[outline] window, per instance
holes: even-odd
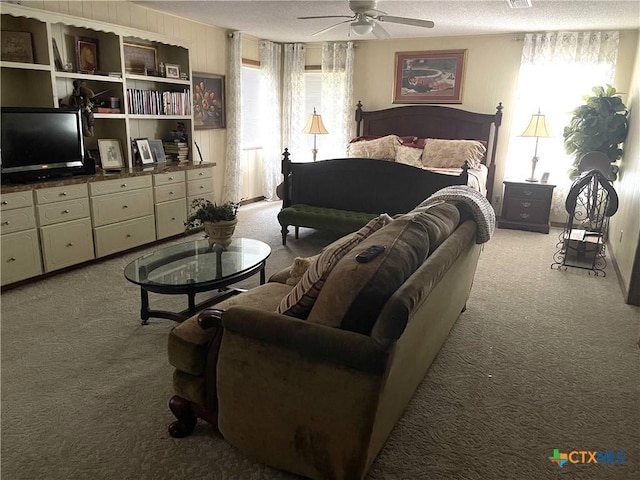
[[[321,88],[321,79],[322,75],[320,71],[311,71],[309,72],[305,72],[304,78],[305,98],[304,102],[305,120],[304,118],[305,124],[309,117],[313,112],[314,108],[316,109],[317,113],[322,114]],[[304,136],[305,145],[310,153],[313,148],[314,140],[313,135],[305,135]],[[316,145],[319,151],[322,149],[322,139],[323,135],[316,135]],[[304,156],[305,159],[311,160],[311,156]]]
[[[260,103],[260,95],[262,74],[259,68],[242,66],[242,111],[241,115],[242,125],[242,137],[241,141],[243,150],[252,149],[261,147],[260,111],[259,107]]]

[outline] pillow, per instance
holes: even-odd
[[[430,168],[460,168],[464,164],[465,160],[469,163],[470,168],[478,168],[486,151],[486,147],[480,141],[470,140],[450,140],[434,139],[426,138],[422,158],[423,166]]]
[[[409,213],[393,221],[390,225],[376,232],[345,255],[338,263],[328,277],[312,311],[307,318],[309,322],[340,328],[369,335],[382,308],[389,298],[424,261],[428,254],[429,246],[429,238],[426,224],[428,220],[426,213]],[[386,247],[384,251],[368,263],[358,263],[354,257],[372,245],[382,245]]]
[[[420,168],[423,168],[421,158],[423,150],[421,149],[409,146],[400,145],[397,150],[395,159],[397,163],[401,163],[409,165]]]
[[[296,285],[301,279],[304,274],[308,269],[311,264],[315,261],[316,257],[296,257],[289,271],[290,277],[284,282],[288,285]]]
[[[368,158],[390,160],[395,160],[397,147],[402,143],[397,135],[389,135],[373,140],[360,141],[348,144],[348,157]]]
[[[308,316],[321,289],[327,277],[333,268],[342,257],[371,234],[384,226],[388,221],[388,215],[382,215],[373,219],[354,234],[345,236],[327,247],[309,267],[295,286],[282,300],[275,312],[304,319]]]

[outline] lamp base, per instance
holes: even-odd
[[[535,182],[539,182],[539,179],[533,178],[534,177],[525,179],[525,181],[533,183]]]

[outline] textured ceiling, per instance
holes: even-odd
[[[506,0],[490,0],[411,1],[379,0],[377,8],[390,15],[435,21],[435,27],[430,29],[384,22],[383,27],[395,38],[429,37],[567,30],[640,29],[640,0],[626,1],[601,0],[561,1],[532,0],[533,8],[512,9]],[[329,19],[297,20],[297,16],[330,15],[351,15],[347,0],[335,1],[235,1],[219,0],[197,1],[182,0],[156,1],[134,0],[135,3],[157,10],[204,23],[240,31],[253,36],[278,42],[311,42],[356,39],[376,39],[372,34],[362,37],[354,35],[350,37],[348,23],[317,36],[312,34],[345,19]]]

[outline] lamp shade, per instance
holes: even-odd
[[[352,31],[358,35],[366,35],[372,32],[373,28],[373,24],[365,18],[359,18],[359,19],[351,23]]]
[[[314,113],[310,115],[309,119],[302,132],[308,134],[327,134],[329,133],[326,129],[322,121],[321,115],[316,113],[315,108],[314,109]]]
[[[538,113],[532,115],[530,121],[524,132],[519,136],[524,137],[550,137],[552,136],[546,122],[546,117],[538,111]]]

